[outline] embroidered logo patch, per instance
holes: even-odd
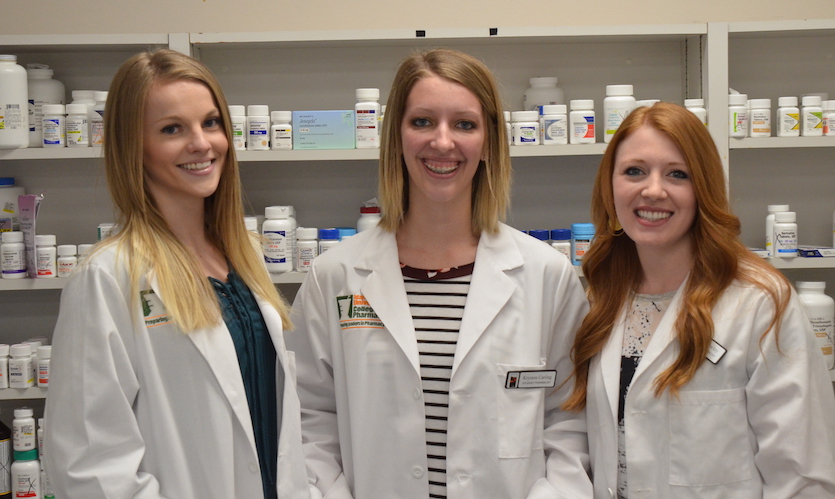
[[[140,297],[142,304],[144,319],[146,327],[149,328],[171,323],[171,320],[165,308],[153,290],[140,291]]]
[[[348,295],[336,297],[340,323],[342,330],[361,328],[373,328],[384,329],[384,325],[363,295]]]

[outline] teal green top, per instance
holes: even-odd
[[[230,270],[226,283],[214,278],[209,278],[218,297],[224,321],[233,339],[246,392],[259,460],[265,499],[277,499],[277,455],[284,382],[283,371],[277,358],[275,348],[255,297],[234,270]]]

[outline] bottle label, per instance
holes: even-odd
[[[558,118],[549,118],[544,120],[543,135],[543,141],[547,143],[548,142],[565,144],[567,142],[568,134],[567,118],[563,116]]]
[[[579,262],[588,250],[591,243],[591,239],[575,239],[574,244],[574,260]]]
[[[514,127],[516,143],[518,145],[531,145],[538,144],[538,126],[522,125],[516,125],[515,123]]]
[[[296,250],[297,256],[297,269],[300,271],[308,271],[312,266],[313,261],[317,255],[317,249],[314,247],[309,247],[297,246]]]
[[[760,111],[751,111],[751,133],[761,135],[771,135],[771,121],[770,110],[764,110]]]
[[[39,252],[37,254],[37,275],[41,277],[52,277],[56,275],[56,266],[55,261],[51,252]]]
[[[631,110],[630,108],[609,108],[606,113],[605,117],[606,121],[605,125],[606,129],[605,131],[606,135],[614,135],[622,122],[624,120]]]
[[[805,112],[804,129],[808,131],[819,130],[822,132],[823,128],[823,116],[822,111],[818,112]]]
[[[731,114],[731,130],[733,134],[740,135],[747,135],[747,129],[748,117],[746,112],[733,111]]]
[[[797,234],[796,229],[784,228],[775,231],[773,245],[775,253],[775,256],[796,256],[797,252]]]
[[[574,138],[587,139],[595,139],[595,129],[594,116],[584,116],[578,120],[573,122],[572,125],[573,130],[572,133]]]
[[[781,113],[779,122],[780,121],[779,125],[781,134],[795,133],[799,132],[800,118],[799,113]]]
[[[240,122],[232,122],[232,133],[233,145],[236,150],[246,150],[246,138],[244,135],[244,124]]]
[[[835,345],[835,327],[833,327],[833,317],[817,316],[810,316],[810,320],[814,334],[817,338],[823,354],[827,356],[832,356],[835,352],[833,349],[833,345]],[[827,367],[831,367],[831,364]]]
[[[356,121],[356,139],[358,147],[376,145],[379,143],[379,133],[377,128],[378,122],[376,110],[363,110],[359,109],[355,111]]]
[[[273,126],[272,131],[272,149],[292,149],[292,128],[286,126],[282,127],[278,126]]]
[[[68,118],[66,121],[66,138],[68,146],[88,146],[88,139],[87,118]]]
[[[11,440],[7,438],[0,440],[0,472],[0,496],[11,493],[11,477],[9,472],[12,462],[11,455],[12,457]]]
[[[267,149],[269,146],[269,139],[268,132],[269,124],[267,121],[255,120],[250,120],[248,128],[248,137],[247,148],[252,149]]]
[[[103,146],[104,124],[104,110],[94,110],[95,115],[91,121],[91,137],[90,141],[91,145],[96,146]]]
[[[62,120],[55,118],[45,118],[42,120],[43,130],[43,141],[44,145],[62,145],[64,142],[64,131],[62,125]]]
[[[23,128],[23,111],[19,104],[4,104],[0,109],[0,130],[17,130]],[[27,117],[28,115],[28,105],[27,107]]]
[[[2,276],[11,276],[21,274],[25,274],[26,270],[25,249],[18,250],[2,250]]]
[[[264,246],[264,255],[266,263],[286,263],[288,260],[288,249],[286,231],[264,231],[263,235],[266,239]]]

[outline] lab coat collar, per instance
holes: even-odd
[[[676,349],[674,325],[679,312],[682,294],[688,281],[689,275],[678,289],[651,338],[631,382],[630,393],[634,390],[640,391],[644,385],[653,383],[654,379],[648,379],[646,374],[648,370],[652,373],[658,373],[658,369],[650,369],[654,363],[661,361],[662,355],[669,349]],[[625,332],[626,312],[631,309],[631,300],[624,304],[607,342],[602,351],[600,361],[604,385],[613,421],[617,422],[617,412],[619,404],[620,390],[620,373],[623,339]]]
[[[188,333],[177,330],[182,334],[187,334],[198,350],[202,354],[215,376],[216,380],[236,417],[247,435],[253,454],[257,455],[253,428],[246,393],[234,343],[225,323],[221,320],[217,326],[198,330]],[[164,298],[159,290],[159,286],[156,276],[152,274],[148,279],[151,288],[164,305]],[[259,299],[258,303],[263,315],[266,309]],[[266,322],[272,336],[272,323]],[[265,314],[266,321],[269,314]]]

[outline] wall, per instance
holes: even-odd
[[[211,32],[325,30],[394,28],[422,29],[466,27],[503,27],[650,24],[818,19],[835,18],[835,3],[831,0],[802,0],[790,2],[783,0],[707,0],[695,1],[669,0],[587,0],[583,1],[555,0],[526,1],[520,0],[425,0],[418,2],[379,0],[256,0],[234,1],[208,0],[145,0],[141,2],[121,0],[88,0],[84,2],[2,0],[3,34],[45,34]]]

